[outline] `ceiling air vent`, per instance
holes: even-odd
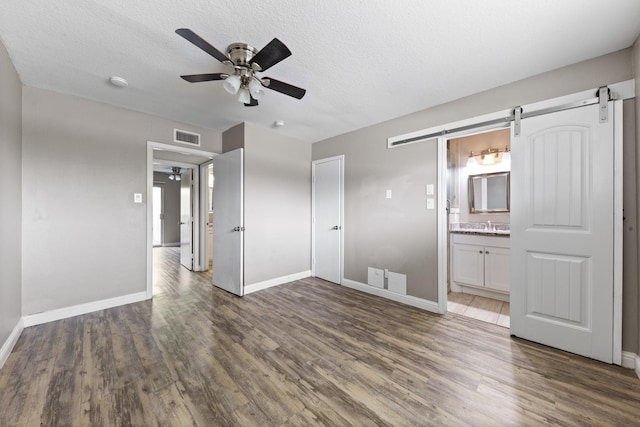
[[[192,145],[200,146],[200,134],[190,132],[178,129],[174,129],[174,142]]]

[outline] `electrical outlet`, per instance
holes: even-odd
[[[134,193],[134,203],[142,203],[142,194],[140,193]]]

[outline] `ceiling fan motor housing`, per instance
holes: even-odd
[[[227,55],[230,59],[234,66],[239,67],[243,67],[250,68],[249,61],[257,54],[258,50],[250,45],[243,43],[234,43],[229,45],[227,49]]]

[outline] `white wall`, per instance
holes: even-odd
[[[79,98],[25,86],[23,92],[23,271],[23,316],[145,291],[146,287],[146,205],[148,201],[146,184],[147,140],[172,144],[174,126],[202,134],[202,150],[221,152],[221,133]],[[134,192],[144,193],[143,204],[133,204]]]
[[[21,138],[22,132],[21,119],[22,97],[22,86],[18,75],[2,43],[0,43],[0,349],[3,346],[21,318],[21,266],[22,262],[21,249],[21,217],[22,171]]]

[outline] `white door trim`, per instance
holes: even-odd
[[[622,352],[623,290],[623,100],[613,102],[614,152],[614,244],[614,253],[613,258],[614,268],[613,289],[614,287],[613,306],[613,363],[617,365],[622,365]]]
[[[150,200],[150,196],[153,191],[153,179],[154,149],[159,149],[172,152],[211,158],[216,155],[215,153],[150,141],[147,141],[147,187],[146,196],[147,228],[146,233],[147,245],[146,268],[147,266],[146,279],[146,295],[147,299],[151,299],[153,295],[153,232],[152,227],[153,217],[152,204]],[[194,173],[194,201],[194,206],[199,206],[199,173]],[[169,164],[180,167],[191,168],[198,170],[198,165],[186,163],[163,160],[158,160],[158,162]],[[200,256],[199,244],[194,247],[194,271],[199,271],[201,263]],[[194,225],[198,232],[193,234],[198,238],[200,234],[201,222],[201,218],[199,214],[199,208],[194,211]]]
[[[198,208],[200,216],[202,219],[202,223],[200,229],[200,255],[201,253],[200,266],[202,267],[199,271],[208,271],[208,260],[206,254],[207,234],[208,210],[205,203],[200,203]],[[201,201],[207,201],[208,181],[208,167],[213,164],[213,160],[210,160],[199,165],[199,177],[201,184],[199,190],[199,196]]]
[[[344,283],[344,233],[345,229],[344,212],[344,180],[345,158],[344,154],[332,157],[320,159],[312,161],[312,207],[311,228],[312,232],[311,241],[312,249],[311,258],[311,275],[315,277],[315,261],[314,263],[316,252],[315,247],[316,243],[315,230],[315,212],[316,206],[315,195],[316,191],[315,186],[315,169],[317,164],[331,161],[340,160],[340,225],[342,228],[340,236],[340,255],[339,259],[340,265],[339,270],[340,284]]]
[[[447,142],[449,138],[442,137],[438,137],[437,146],[437,175],[438,179],[437,186],[437,210],[437,226],[438,268],[437,272],[438,290],[438,313],[443,314],[447,313],[447,281],[449,272],[448,269],[448,236],[447,205]]]

